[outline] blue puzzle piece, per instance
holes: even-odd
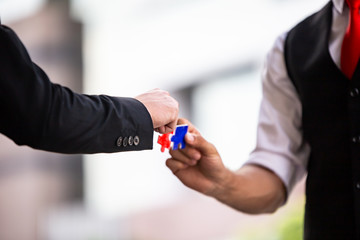
[[[180,149],[184,149],[186,145],[185,142],[184,138],[188,130],[188,125],[178,125],[175,131],[175,136],[174,134],[171,138],[171,142],[173,142],[173,150],[177,150],[180,143]]]

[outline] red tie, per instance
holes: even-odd
[[[344,74],[350,79],[352,78],[354,72],[360,57],[360,4],[360,0],[346,0],[350,10],[350,19],[349,24],[347,28],[346,34],[345,34],[342,46],[341,59],[341,68]]]

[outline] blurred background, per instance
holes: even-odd
[[[286,31],[303,18],[322,7],[328,1],[322,0],[260,0],[256,1],[234,0],[11,0],[0,0],[0,13],[2,24],[12,27],[23,41],[33,60],[45,70],[53,81],[69,87],[75,91],[90,94],[103,94],[132,97],[156,87],[168,90],[180,103],[180,116],[190,119],[208,140],[216,145],[227,167],[234,170],[241,166],[254,146],[258,111],[261,95],[261,70],[264,58],[278,35]],[[286,205],[272,215],[249,216],[238,212],[216,201],[184,187],[164,165],[169,153],[162,153],[154,135],[154,150],[128,153],[85,155],[87,156],[53,154],[18,146],[0,134],[0,239],[13,240],[230,240],[292,240],[301,239],[304,201],[304,186],[303,181],[297,185]]]

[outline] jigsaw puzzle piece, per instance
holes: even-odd
[[[179,147],[180,145],[180,149],[184,149],[186,146],[185,140],[184,139],[186,134],[188,130],[188,125],[180,125],[175,128],[175,133],[171,138],[171,142],[173,142],[173,150],[177,150]]]
[[[166,148],[169,149],[171,145],[171,142],[169,138],[170,138],[170,134],[174,133],[172,132],[170,133],[164,134],[160,136],[158,136],[158,139],[157,144],[158,142],[161,146],[161,152],[164,152]]]

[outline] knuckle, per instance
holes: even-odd
[[[170,97],[170,93],[169,92],[165,90],[161,90],[159,89],[160,92],[168,97],[169,95]]]

